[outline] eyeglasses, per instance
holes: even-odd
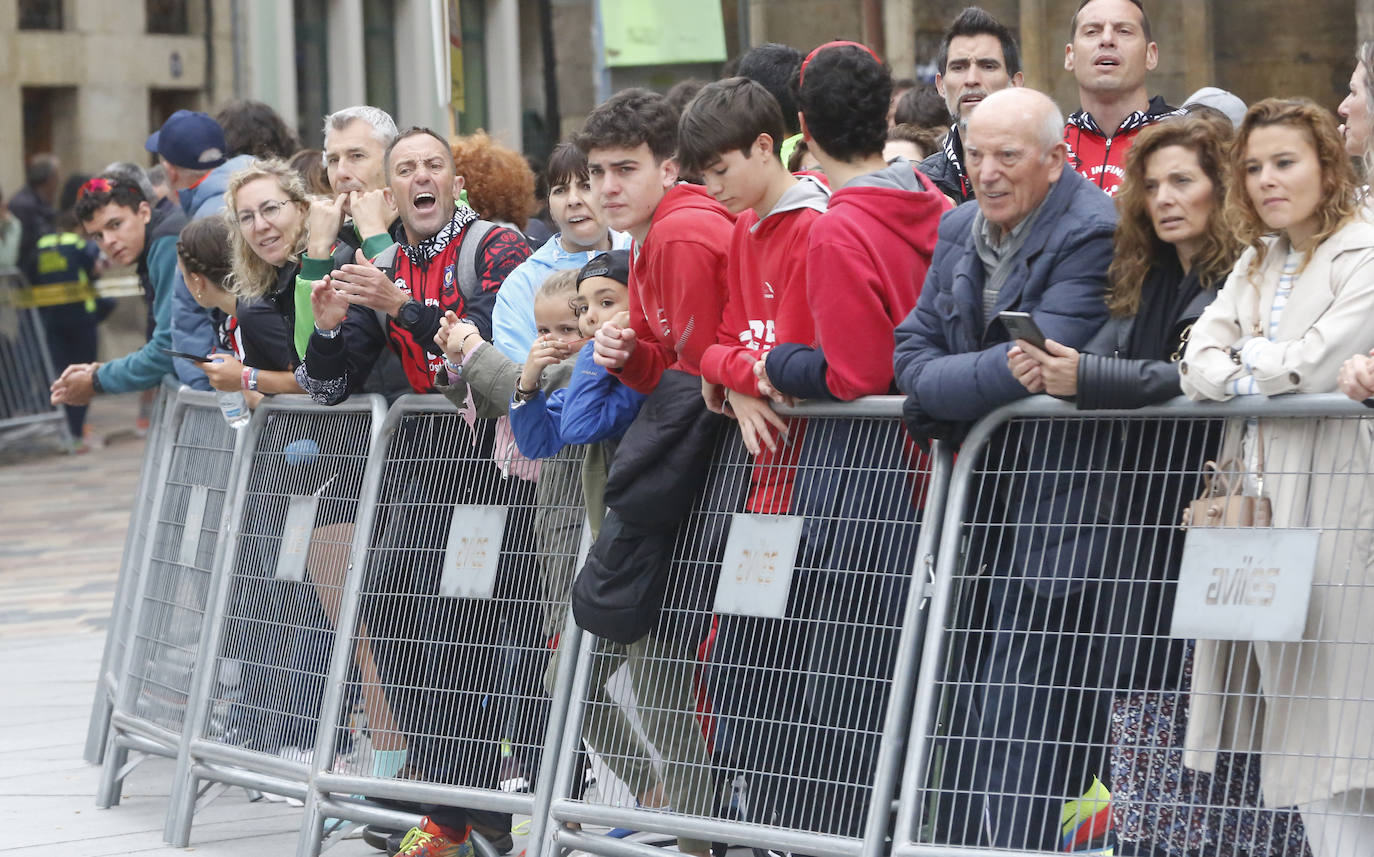
[[[241,229],[250,229],[254,224],[256,217],[260,214],[265,221],[274,222],[289,201],[269,201],[264,203],[255,210],[245,210],[238,213],[236,217],[237,222]]]

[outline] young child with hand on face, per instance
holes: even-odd
[[[510,406],[511,426],[521,453],[530,459],[552,456],[568,444],[590,444],[622,436],[646,397],[624,385],[593,359],[592,335],[606,321],[628,324],[629,253],[623,249],[596,256],[575,274],[576,291],[568,307],[574,314],[583,346],[578,353],[569,387],[545,395],[537,383],[545,367],[559,361],[568,341],[542,334],[532,347]],[[540,306],[536,301],[536,318]]]

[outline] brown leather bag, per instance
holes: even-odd
[[[1204,477],[1204,489],[1200,497],[1190,502],[1184,510],[1180,527],[1185,530],[1191,527],[1268,527],[1272,525],[1272,508],[1269,498],[1246,496],[1241,493],[1244,477],[1243,471],[1236,460],[1229,459],[1222,462],[1208,461],[1204,466],[1208,473]]]

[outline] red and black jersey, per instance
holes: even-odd
[[[1127,153],[1141,129],[1164,119],[1185,114],[1184,110],[1171,107],[1159,95],[1150,100],[1147,110],[1134,112],[1127,117],[1110,137],[1100,128],[1090,114],[1081,110],[1072,114],[1066,122],[1064,138],[1068,148],[1069,163],[1077,172],[1095,184],[1110,196],[1116,195],[1125,176],[1125,165]]]
[[[398,356],[411,388],[418,393],[434,392],[437,375],[443,364],[442,352],[433,340],[445,312],[451,310],[474,325],[488,341],[491,334],[491,315],[499,287],[508,274],[531,254],[525,238],[518,231],[480,221],[471,209],[459,207],[453,219],[435,235],[414,245],[399,244],[392,260],[384,265],[381,257],[377,260],[399,289],[423,306],[420,319],[406,327],[390,316],[379,322],[378,313],[356,306],[349,310],[340,335],[330,338],[312,334],[304,363],[296,378],[311,397],[322,404],[333,404],[345,400],[359,378],[365,378],[382,347],[388,347]],[[480,231],[485,231],[476,247],[466,251],[463,245],[471,230],[475,242]],[[469,258],[473,261],[471,270],[463,271]]]

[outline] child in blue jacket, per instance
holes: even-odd
[[[539,378],[545,368],[562,361],[566,346],[548,335],[535,340],[515,388],[509,412],[512,430],[521,453],[529,458],[544,458],[555,454],[566,445],[585,445],[619,438],[628,428],[646,397],[626,386],[593,360],[590,340],[578,353],[569,387],[546,394],[540,389]],[[601,324],[628,310],[629,251],[615,250],[593,258],[577,273],[577,296],[571,301],[581,334],[589,340]],[[589,503],[589,512],[599,525],[600,511]]]

